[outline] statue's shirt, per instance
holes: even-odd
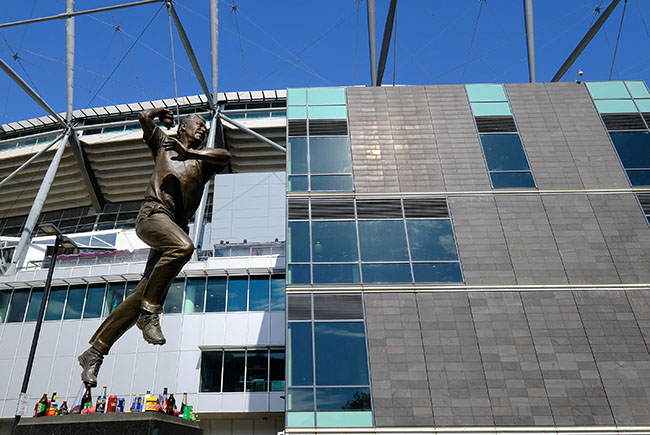
[[[179,223],[186,224],[188,220],[192,218],[200,202],[204,185],[213,174],[219,169],[213,164],[196,159],[188,159],[184,161],[173,160],[178,154],[173,150],[166,150],[163,144],[173,141],[157,126],[149,138],[143,138],[149,147],[154,157],[154,169],[145,194],[146,200],[158,202],[165,208],[165,212]]]

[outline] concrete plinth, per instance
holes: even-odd
[[[34,418],[25,418],[19,423],[16,434],[21,435],[121,435],[131,434],[146,435],[202,435],[203,432],[198,423],[154,412],[145,412],[141,413],[119,413],[57,416]]]

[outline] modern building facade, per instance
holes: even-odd
[[[235,129],[224,125],[220,140],[234,153],[231,169],[215,177],[197,259],[187,265],[170,291],[161,323],[169,341],[161,348],[146,345],[135,329],[124,336],[104,363],[98,383],[126,398],[167,387],[178,395],[187,392],[208,433],[424,433],[510,431],[533,433],[650,433],[650,129],[650,93],[642,81],[611,82],[321,88],[221,95],[226,113],[288,148],[285,156]],[[84,127],[83,146],[107,205],[94,212],[71,155],[65,157],[40,220],[53,221],[84,248],[82,253],[63,256],[58,264],[29,391],[35,401],[45,391],[73,401],[81,384],[75,359],[102,318],[118,304],[143,272],[146,248],[133,233],[134,218],[152,165],[134,117],[143,107],[177,104],[166,100],[81,111],[75,114]],[[7,421],[13,417],[46,271],[49,238],[36,236],[21,270],[0,277],[0,374],[0,410]],[[9,259],[44,167],[8,184],[0,199],[3,258]],[[54,133],[46,118],[5,125],[0,140],[0,174],[7,175]],[[181,101],[180,112],[207,112],[206,100],[192,96]]]

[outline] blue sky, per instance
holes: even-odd
[[[365,0],[282,0],[219,0],[219,91],[261,90],[308,86],[364,85],[370,82],[366,5]],[[510,82],[528,82],[528,76],[522,0],[398,0],[396,43],[391,49],[384,78],[386,84],[434,84]],[[153,4],[76,18],[75,109],[173,97],[175,93],[168,16],[163,5]],[[34,87],[56,111],[65,111],[65,23],[61,20],[0,29],[0,56]],[[538,80],[548,82],[597,17],[593,10],[599,5],[604,10],[611,0],[539,0],[535,2],[535,34]],[[647,0],[628,0],[611,79],[648,80],[650,75],[650,9]],[[574,80],[579,68],[587,81],[608,80],[625,0],[621,0],[616,10],[563,80]],[[206,78],[211,83],[208,0],[176,0],[176,8],[189,36]],[[0,124],[45,115],[44,111],[27,97],[13,82],[0,72]],[[1,23],[65,12],[65,0],[23,0],[3,10]],[[174,48],[178,96],[202,93],[174,28]],[[76,0],[75,9],[83,10],[127,2],[133,0]],[[378,51],[380,46],[389,0],[377,0]]]

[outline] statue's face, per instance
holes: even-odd
[[[208,131],[206,123],[202,118],[197,117],[193,117],[186,121],[185,131],[184,132],[194,145],[199,146],[204,140]]]

